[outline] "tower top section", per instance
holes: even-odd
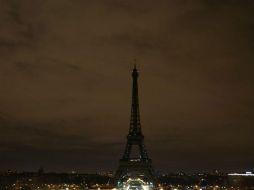
[[[140,119],[139,108],[138,91],[138,78],[139,74],[135,63],[134,66],[132,73],[133,84],[132,85],[132,103],[131,112],[130,129],[128,137],[129,136],[138,135],[143,136],[141,130]]]
[[[132,72],[132,76],[133,78],[137,78],[139,74],[138,75],[138,71],[136,67],[136,64],[134,64],[134,67]]]

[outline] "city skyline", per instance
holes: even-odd
[[[223,1],[196,0],[190,1],[178,0],[153,2],[149,1],[71,1],[65,0],[47,1],[9,1],[1,0],[0,5],[0,18],[1,22],[0,41],[0,170],[35,170],[42,166],[47,171],[65,171],[94,172],[102,170],[116,170],[124,148],[129,126],[131,103],[131,74],[135,58],[140,72],[140,83],[139,88],[141,121],[146,145],[156,171],[169,172],[183,171],[188,172],[211,171],[215,169],[228,172],[239,171],[254,171],[253,135],[254,113],[253,109],[254,55],[253,36],[254,28],[253,11],[254,1],[227,0]]]

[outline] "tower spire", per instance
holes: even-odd
[[[132,85],[132,101],[131,112],[130,127],[130,131],[129,131],[131,135],[142,135],[140,121],[139,105],[138,94],[138,78],[139,74],[135,63],[134,66],[132,73],[133,84]]]
[[[132,146],[136,144],[139,148],[139,155],[141,160],[149,160],[147,152],[144,143],[144,137],[142,133],[140,119],[139,107],[138,90],[138,80],[139,74],[135,63],[132,73],[132,98],[131,113],[130,124],[129,133],[127,136],[127,142],[125,150],[123,157],[124,160],[130,160],[131,158],[131,154]]]

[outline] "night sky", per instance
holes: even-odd
[[[36,171],[41,165],[47,171],[67,171],[94,172],[104,170],[115,170],[124,151],[129,125],[131,102],[131,71],[133,67],[133,59],[137,59],[137,66],[140,72],[139,83],[141,122],[149,155],[152,159],[155,170],[166,172],[186,171],[187,172],[219,170],[226,171],[254,170],[254,145],[253,141],[254,125],[254,0],[172,0],[164,1],[90,0],[0,0],[0,170],[12,169],[21,171],[26,170]]]

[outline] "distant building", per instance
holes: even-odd
[[[254,174],[251,172],[247,172],[245,173],[236,173],[228,174],[228,186],[231,187],[237,187],[241,189],[248,190],[254,190]]]

